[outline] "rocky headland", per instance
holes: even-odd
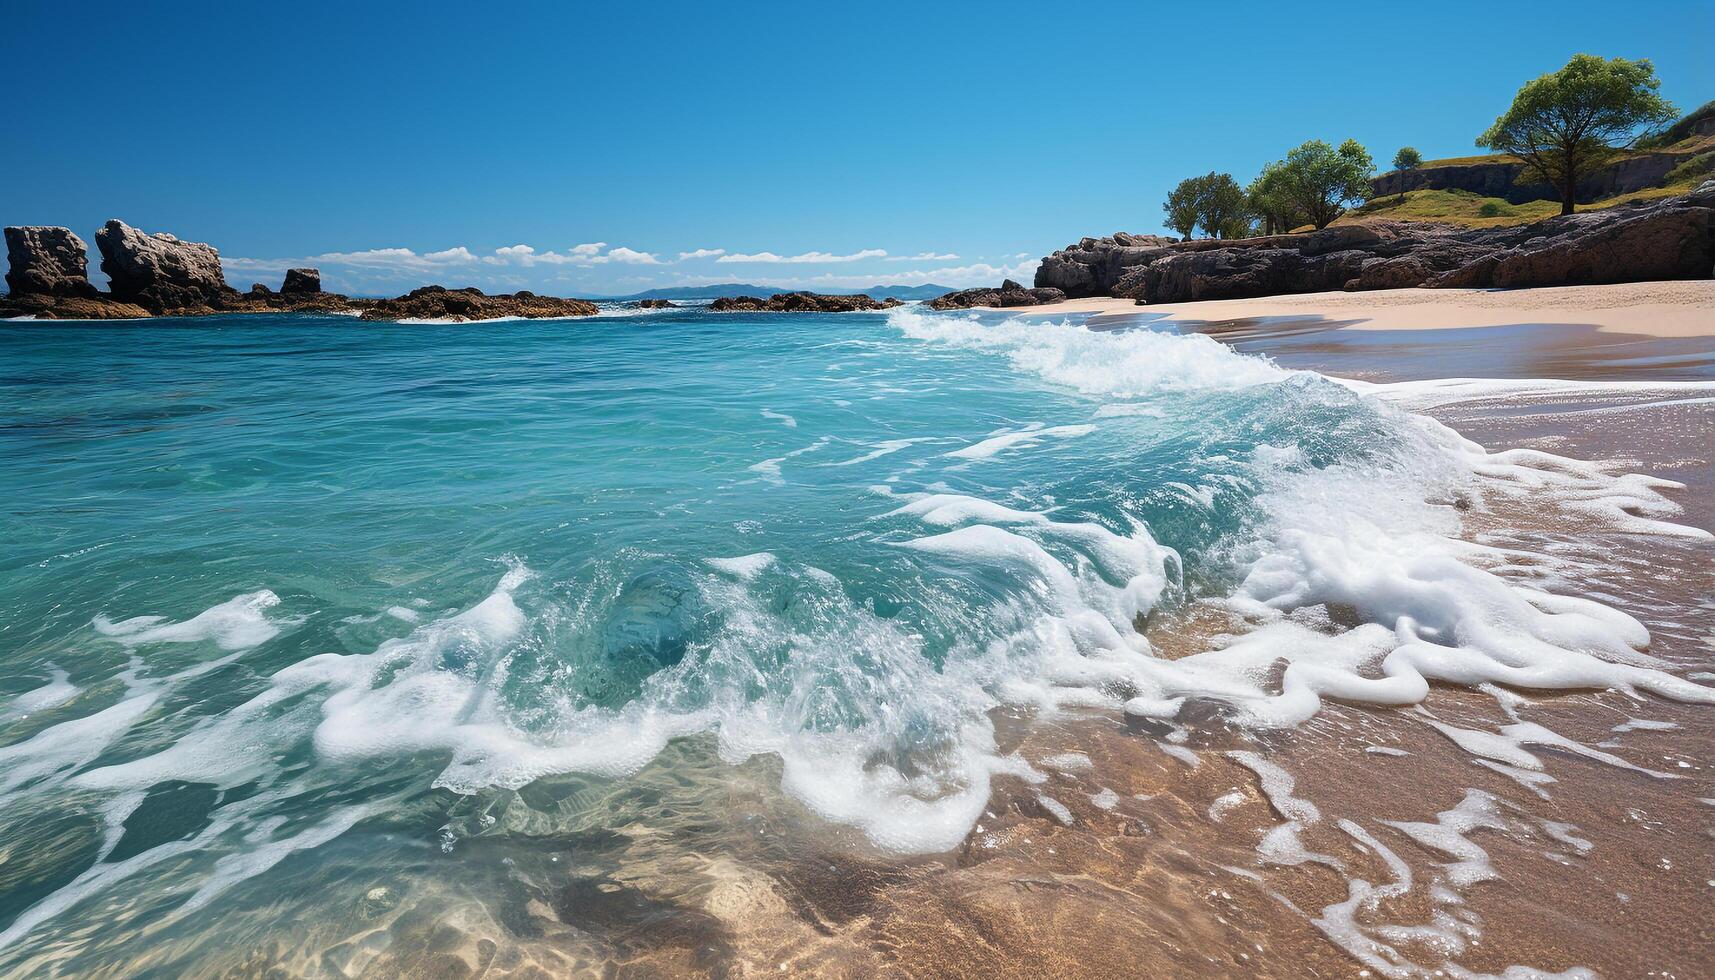
[[[888,309],[903,305],[902,301],[894,298],[878,301],[866,294],[846,295],[828,295],[801,291],[775,294],[766,299],[753,296],[720,297],[714,300],[708,309],[715,312],[825,312],[830,313],[875,311]]]
[[[148,234],[115,219],[107,222],[95,235],[102,270],[110,279],[110,290],[100,292],[89,279],[86,242],[67,228],[48,226],[8,227],[3,231],[8,254],[7,294],[0,297],[0,317],[32,316],[43,319],[128,319],[161,316],[193,316],[228,313],[292,312],[360,315],[369,321],[413,318],[463,320],[589,316],[599,312],[595,304],[582,300],[545,297],[528,292],[489,296],[474,288],[451,290],[436,285],[392,299],[362,299],[324,291],[316,268],[287,269],[279,292],[259,283],[242,293],[226,282],[217,249],[203,243],[184,241],[168,233]]]
[[[1524,226],[1473,229],[1419,222],[1375,222],[1334,226],[1315,232],[1231,240],[1143,242],[1144,236],[1088,238],[1043,258],[1035,277],[1035,287],[1058,289],[1071,298],[1109,296],[1151,303],[1248,298],[1291,293],[1419,287],[1509,288],[1711,278],[1715,265],[1715,181],[1707,181],[1689,193],[1567,215]]]

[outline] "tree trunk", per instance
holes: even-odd
[[[1562,199],[1562,205],[1561,216],[1574,214],[1575,208],[1576,175],[1572,167],[1568,166],[1561,191]]]

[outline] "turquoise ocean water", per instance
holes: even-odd
[[[691,309],[583,321],[371,325],[344,318],[249,316],[180,321],[0,324],[0,492],[5,518],[0,572],[0,971],[111,969],[128,961],[170,974],[208,954],[197,935],[266,935],[255,916],[284,890],[347,910],[377,898],[361,868],[407,864],[456,879],[487,839],[609,834],[638,817],[621,802],[571,811],[578,794],[623,794],[641,778],[722,781],[765,760],[763,779],[802,820],[863,847],[926,854],[954,847],[979,814],[993,778],[1029,778],[1028,766],[994,747],[992,712],[1123,706],[1166,717],[1188,695],[1280,705],[1242,662],[1169,674],[1144,635],[1194,600],[1243,593],[1259,603],[1326,584],[1280,555],[1310,531],[1357,548],[1339,522],[1370,508],[1369,526],[1435,531],[1470,469],[1457,441],[1346,387],[1170,332],[1107,333],[963,315],[714,315]],[[1433,601],[1412,608],[1432,641]]]

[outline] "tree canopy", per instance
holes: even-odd
[[[1422,156],[1414,147],[1406,146],[1398,150],[1393,159],[1392,165],[1395,170],[1403,171],[1416,169],[1422,165]]]
[[[1251,212],[1246,192],[1230,174],[1211,172],[1206,175],[1184,179],[1173,189],[1164,205],[1168,226],[1188,239],[1193,228],[1200,227],[1207,236],[1214,238],[1243,237],[1251,232]]]
[[[1367,200],[1370,194],[1369,181],[1375,170],[1373,161],[1367,150],[1355,140],[1347,139],[1337,149],[1320,140],[1309,141],[1290,151],[1285,160],[1271,165],[1257,181],[1262,184],[1266,178],[1271,196],[1319,230],[1343,214],[1349,205]]]
[[[1190,239],[1191,233],[1198,223],[1199,214],[1200,178],[1189,178],[1182,181],[1172,190],[1163,206],[1166,217],[1165,226],[1180,234],[1185,241]]]
[[[1261,220],[1263,233],[1279,234],[1308,223],[1308,218],[1298,208],[1288,191],[1283,163],[1275,162],[1264,166],[1260,174],[1247,188],[1247,197],[1250,210]]]
[[[1526,175],[1553,185],[1561,197],[1563,215],[1573,212],[1578,178],[1618,150],[1629,147],[1675,120],[1676,110],[1658,94],[1660,84],[1650,60],[1607,59],[1578,53],[1562,69],[1527,82],[1516,94],[1511,105],[1477,140],[1477,145],[1518,156],[1526,164]]]

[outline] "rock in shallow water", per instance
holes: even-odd
[[[829,295],[798,291],[776,294],[767,299],[751,296],[723,297],[715,299],[708,309],[715,312],[850,312],[883,310],[903,305],[900,300],[892,298],[880,302],[865,294],[847,295]]]
[[[1026,307],[1059,302],[1066,299],[1066,293],[1060,289],[1051,287],[1027,289],[1015,281],[1007,278],[999,288],[980,287],[948,293],[929,302],[928,307],[938,310],[963,309],[975,307]]]
[[[396,299],[363,301],[362,319],[367,320],[430,319],[465,321],[508,317],[539,318],[596,315],[599,311],[595,304],[584,300],[539,296],[526,290],[513,294],[488,295],[473,287],[450,289],[439,286],[424,286]]]
[[[289,294],[294,293],[318,293],[322,291],[319,269],[311,268],[293,268],[286,271],[280,292]]]

